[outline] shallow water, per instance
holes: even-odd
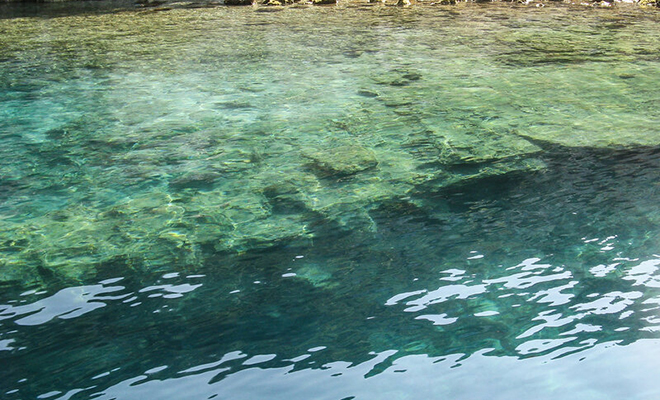
[[[649,399],[660,395],[655,372],[660,365],[660,231],[659,227],[660,117],[660,19],[657,12],[630,7],[597,9],[558,5],[540,8],[506,4],[400,8],[350,3],[341,6],[278,9],[218,8],[60,15],[17,16],[0,20],[0,155],[0,388],[7,399],[48,398],[408,399],[412,398],[493,399]]]

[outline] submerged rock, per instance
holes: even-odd
[[[58,18],[49,29],[53,38],[70,38],[74,59],[62,58],[47,79],[35,72],[24,92],[8,86],[10,102],[3,126],[8,132],[1,171],[0,279],[25,279],[31,275],[83,279],[114,260],[124,260],[134,269],[174,265],[194,269],[217,252],[239,252],[305,240],[330,231],[378,232],[378,211],[390,207],[392,215],[414,210],[425,217],[435,215],[439,205],[430,204],[439,192],[492,185],[546,168],[538,156],[544,145],[606,147],[659,146],[660,135],[652,122],[658,118],[655,67],[629,60],[654,61],[656,41],[621,40],[602,53],[589,51],[604,46],[597,30],[582,43],[574,32],[558,30],[547,35],[504,25],[490,37],[477,36],[482,29],[458,27],[460,40],[408,30],[367,30],[347,40],[341,35],[307,35],[307,20],[294,19],[301,26],[268,21],[227,20],[227,26],[250,34],[227,37],[216,23],[226,10],[218,9],[217,18],[192,18],[193,13],[149,14],[139,18],[115,15]],[[42,45],[26,34],[21,21],[2,22],[9,43],[0,59],[44,60]],[[120,29],[131,36],[140,35],[145,40],[98,53],[97,40],[77,40],[97,33],[107,35]],[[163,46],[197,39],[199,31],[213,33],[171,63],[162,63]],[[625,62],[610,70],[584,61],[609,59],[612,54],[625,54]],[[491,49],[485,53],[462,45],[477,37]],[[11,108],[15,104],[38,111],[33,122]],[[580,63],[569,70],[546,64],[563,62],[564,56]],[[226,0],[226,5],[250,5],[252,0]],[[173,27],[164,43],[158,26]],[[8,69],[8,78],[23,81],[21,74]],[[448,50],[467,53],[468,59],[453,56]],[[615,97],[601,87],[617,88]],[[271,0],[268,4],[286,4],[288,0]],[[167,67],[166,79],[155,72]],[[62,102],[45,101],[43,93]],[[290,34],[297,40],[275,40]],[[285,20],[297,12],[278,15]],[[312,21],[325,13],[311,13]],[[89,69],[79,65],[109,66]],[[282,7],[260,7],[272,11]]]
[[[332,280],[333,276],[329,270],[315,263],[310,262],[295,270],[295,277],[305,281],[317,288],[330,289],[335,287],[339,284]]]
[[[337,147],[325,149],[321,151],[309,152],[303,153],[306,157],[312,160],[312,168],[320,174],[324,176],[335,175],[352,175],[357,173],[377,166],[378,162],[373,151],[358,145],[343,145]]]
[[[369,90],[358,90],[357,93],[360,97],[361,96],[369,98],[375,98],[379,96],[379,95],[377,92]]]
[[[449,135],[439,135],[439,140],[435,143],[439,150],[438,160],[441,164],[452,165],[472,164],[481,163],[504,159],[515,156],[528,155],[540,152],[541,148],[518,136],[507,132],[488,130],[479,130],[475,132],[456,135],[456,132]]]
[[[263,188],[263,194],[267,199],[272,208],[272,211],[276,213],[290,213],[303,212],[309,209],[309,201],[301,191],[301,188],[291,181],[285,181],[281,182],[276,182]]]
[[[201,172],[191,172],[184,174],[184,175],[172,180],[169,185],[175,188],[180,189],[189,188],[200,188],[211,187],[214,183],[223,176],[219,173],[215,172]]]
[[[422,74],[414,70],[407,68],[396,68],[381,74],[374,75],[372,79],[377,83],[381,85],[387,85],[395,87],[408,86],[414,82],[418,81],[422,78]]]
[[[570,147],[609,148],[614,149],[648,147],[655,147],[660,145],[660,132],[655,129],[650,129],[644,124],[637,124],[633,121],[613,121],[609,127],[606,121],[602,120],[589,124],[580,124],[574,127],[550,126],[538,126],[520,135],[536,142]]]

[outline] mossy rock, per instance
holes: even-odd
[[[215,182],[219,180],[222,176],[220,173],[211,171],[195,171],[186,173],[170,181],[169,186],[175,189],[199,189],[212,187]]]
[[[310,202],[306,199],[304,194],[300,192],[299,187],[294,183],[287,181],[283,181],[281,182],[276,182],[264,188],[262,192],[267,199],[272,208],[272,212],[279,213],[290,213],[303,212],[309,209],[307,203]]]
[[[526,140],[517,135],[506,132],[499,132],[483,129],[476,132],[466,132],[462,135],[455,135],[444,138],[441,135],[436,143],[439,151],[439,163],[447,165],[452,165],[471,164],[489,162],[504,159],[515,156],[521,156],[534,154],[542,151],[539,147]]]
[[[295,270],[296,278],[304,280],[316,288],[331,289],[338,286],[338,282],[332,281],[332,274],[329,269],[315,263],[308,263]]]
[[[351,175],[376,167],[378,164],[375,154],[370,150],[358,145],[343,145],[338,147],[325,150],[308,153],[304,153],[304,156],[312,160],[312,168],[318,173],[323,176],[339,175],[346,176]]]
[[[396,87],[407,86],[414,82],[418,81],[422,78],[422,74],[418,71],[406,68],[396,68],[391,70],[384,73],[380,73],[376,75],[372,78],[377,84],[382,85],[387,85]]]

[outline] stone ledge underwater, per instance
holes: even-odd
[[[77,280],[93,276],[97,267],[120,260],[132,268],[147,269],[179,264],[192,268],[215,252],[241,252],[313,238],[324,230],[378,230],[370,213],[384,207],[436,212],[426,199],[454,186],[481,185],[546,171],[544,147],[562,153],[574,148],[645,148],[659,145],[656,81],[658,45],[657,14],[628,11],[580,12],[566,5],[531,13],[493,4],[463,8],[461,13],[438,8],[431,14],[413,9],[323,9],[259,15],[244,9],[175,10],[162,14],[121,13],[41,19],[17,18],[1,22],[5,44],[0,54],[0,91],[3,139],[1,240],[2,246],[1,281],[37,282],[45,275]],[[242,30],[231,42],[226,33]],[[551,32],[552,23],[562,27]]]

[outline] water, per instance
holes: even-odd
[[[84,9],[75,16],[58,6],[49,11],[4,6],[8,18],[0,19],[0,153],[0,397],[11,399],[132,399],[155,398],[208,399],[381,399],[440,398],[463,399],[646,399],[659,397],[660,305],[659,121],[660,18],[655,11],[623,6],[606,10],[556,4],[541,8],[513,4],[397,7],[345,3],[336,7],[174,9],[167,11],[116,11]]]

